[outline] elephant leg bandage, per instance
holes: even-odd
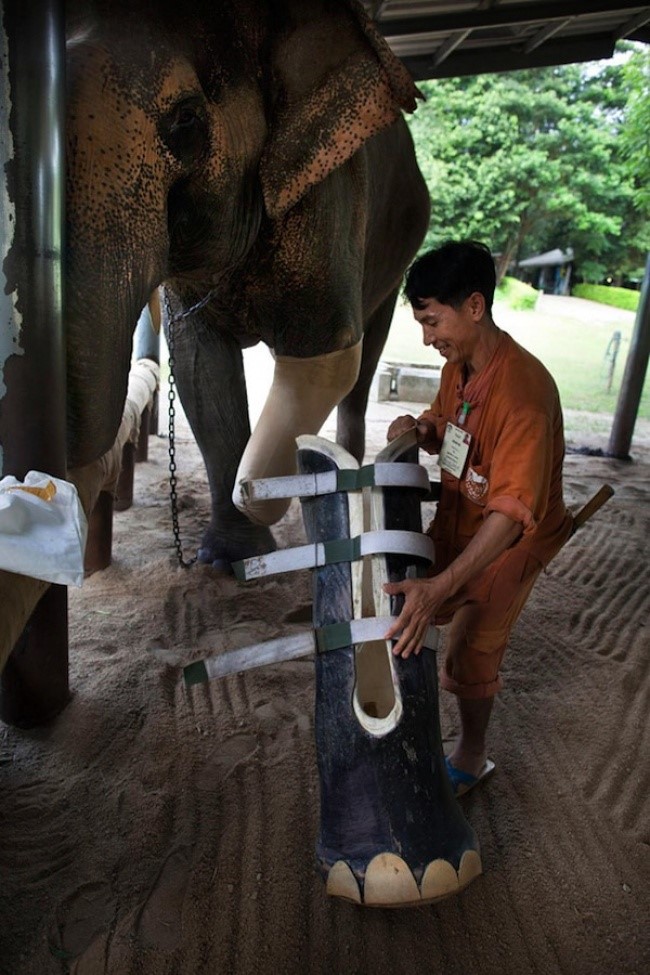
[[[270,525],[278,521],[286,512],[291,499],[256,500],[246,496],[241,487],[242,482],[294,473],[296,469],[296,438],[301,435],[317,433],[331,412],[355,384],[361,360],[361,342],[349,348],[310,358],[280,356],[276,357],[273,383],[258,422],[239,464],[233,494],[233,504],[256,524]]]

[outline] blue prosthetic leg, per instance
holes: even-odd
[[[353,630],[364,627],[353,621],[399,614],[381,588],[384,582],[425,574],[430,561],[418,554],[372,555],[364,580],[364,564],[352,557],[352,561],[333,561],[314,569],[314,626],[320,651],[316,659],[316,742],[321,792],[321,811],[317,858],[329,894],[367,905],[387,907],[417,905],[455,894],[482,872],[477,838],[454,798],[445,769],[439,722],[435,650],[436,632],[432,627],[426,648],[417,656],[394,658],[390,642],[380,638],[388,627],[385,622],[365,642],[355,642]],[[396,486],[330,493],[301,500],[308,541],[327,544],[340,560],[347,540],[360,538],[364,530],[364,492],[370,512],[372,533],[421,532],[421,489]],[[359,466],[342,448],[313,436],[298,440],[298,460],[300,473],[319,474]],[[399,446],[389,445],[376,459],[376,463],[400,463]]]

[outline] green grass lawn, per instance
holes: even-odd
[[[564,409],[609,414],[614,414],[635,319],[635,314],[575,298],[563,298],[555,302],[552,296],[543,296],[536,308],[544,310],[516,311],[495,302],[494,312],[495,322],[544,363],[556,380]],[[432,349],[422,346],[420,326],[414,321],[409,307],[399,301],[383,356],[384,360],[422,365],[442,364],[444,360]],[[621,331],[621,340],[614,370],[611,392],[606,392],[611,362],[605,356],[614,331]],[[650,419],[650,377],[647,376],[638,414],[639,418]]]

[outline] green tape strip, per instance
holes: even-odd
[[[342,623],[331,624],[320,628],[315,631],[317,651],[322,653],[352,645],[352,636],[350,626],[348,622],[340,622]]]
[[[337,539],[325,542],[323,544],[325,559],[325,564],[332,564],[336,563],[354,561],[361,558],[361,536],[348,539]]]
[[[208,681],[209,679],[208,673],[204,661],[196,661],[184,667],[183,673],[186,686],[190,686]]]
[[[231,563],[231,567],[233,572],[236,579],[240,581],[246,581],[247,579],[245,563],[244,561],[239,561]]]
[[[351,470],[346,469],[342,470],[338,470],[337,473],[336,482],[337,490],[342,491],[352,491],[358,488],[357,479],[358,481],[358,470]]]
[[[358,490],[367,487],[371,487],[375,485],[375,470],[374,465],[367,465],[357,470],[352,470],[346,469],[337,471],[337,489],[341,491],[347,491]]]

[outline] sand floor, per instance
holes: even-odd
[[[245,585],[205,567],[178,568],[171,543],[165,438],[150,438],[149,460],[137,468],[135,505],[115,517],[113,564],[70,593],[71,704],[50,727],[24,732],[0,725],[1,974],[6,975],[300,975],[435,973],[442,975],[643,975],[650,970],[650,668],[649,607],[650,437],[634,442],[632,463],[570,453],[565,464],[567,502],[577,508],[605,481],[615,486],[616,496],[561,552],[540,580],[514,633],[491,726],[491,754],[498,769],[490,781],[461,801],[481,843],[484,873],[459,895],[435,905],[404,911],[362,909],[327,897],[313,864],[320,801],[313,728],[314,661],[305,659],[230,677],[185,691],[179,663],[293,631],[292,613],[310,602],[309,572]],[[209,507],[201,456],[183,427],[178,442],[182,535],[191,555]],[[414,404],[374,403],[369,414],[368,460],[381,448],[389,420]],[[295,501],[275,532],[281,546],[299,543],[303,536],[299,504]],[[446,742],[458,730],[453,700],[441,694],[440,721]]]

